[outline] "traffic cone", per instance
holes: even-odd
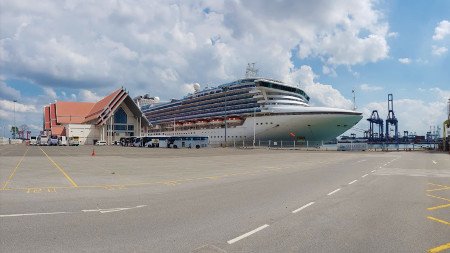
[[[91,156],[95,156],[95,149],[93,148]]]

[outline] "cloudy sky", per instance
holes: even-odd
[[[109,1],[49,1],[1,0],[0,5],[0,125],[8,131],[13,122],[14,100],[18,101],[15,105],[17,125],[27,124],[35,133],[42,128],[42,106],[56,100],[77,101],[94,101],[123,86],[134,96],[147,93],[165,100],[181,97],[191,90],[193,83],[211,87],[243,77],[247,63],[255,62],[261,76],[283,80],[302,88],[311,96],[311,105],[352,108],[352,88],[356,91],[357,108],[368,116],[372,110],[378,109],[384,119],[387,115],[387,93],[394,93],[394,106],[400,129],[423,134],[430,129],[430,125],[441,125],[446,116],[446,104],[450,94],[450,0],[418,0],[414,1],[384,0],[317,0],[313,1],[293,0],[261,1],[254,0],[206,1],[197,0]],[[369,127],[363,119],[353,131],[361,136],[361,130]]]

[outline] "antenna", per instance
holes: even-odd
[[[257,63],[248,63],[246,70],[245,77],[246,78],[256,77],[258,73],[259,70],[255,68],[255,64]]]

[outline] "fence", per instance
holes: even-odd
[[[254,144],[252,140],[248,140],[238,141],[232,140],[234,141],[228,141],[225,146],[225,142],[216,142],[210,141],[210,147],[222,147],[245,148],[259,148],[282,149],[309,150],[315,150],[334,151],[338,150],[338,144],[331,144],[324,141],[302,141],[270,140],[256,140]],[[438,145],[428,144],[412,144],[381,143],[379,144],[367,144],[367,151],[407,151],[430,150],[434,150],[438,148]],[[350,149],[346,151],[356,151],[361,149],[356,149],[354,150]]]
[[[22,140],[20,139],[13,139],[2,137],[0,139],[0,145],[14,144],[18,144],[22,143]]]

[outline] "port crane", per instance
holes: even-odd
[[[386,130],[385,137],[388,142],[390,138],[389,133],[389,126],[392,125],[394,126],[394,130],[395,130],[393,138],[396,141],[394,142],[398,142],[398,121],[395,115],[393,107],[393,94],[388,94],[388,115],[386,121]]]

